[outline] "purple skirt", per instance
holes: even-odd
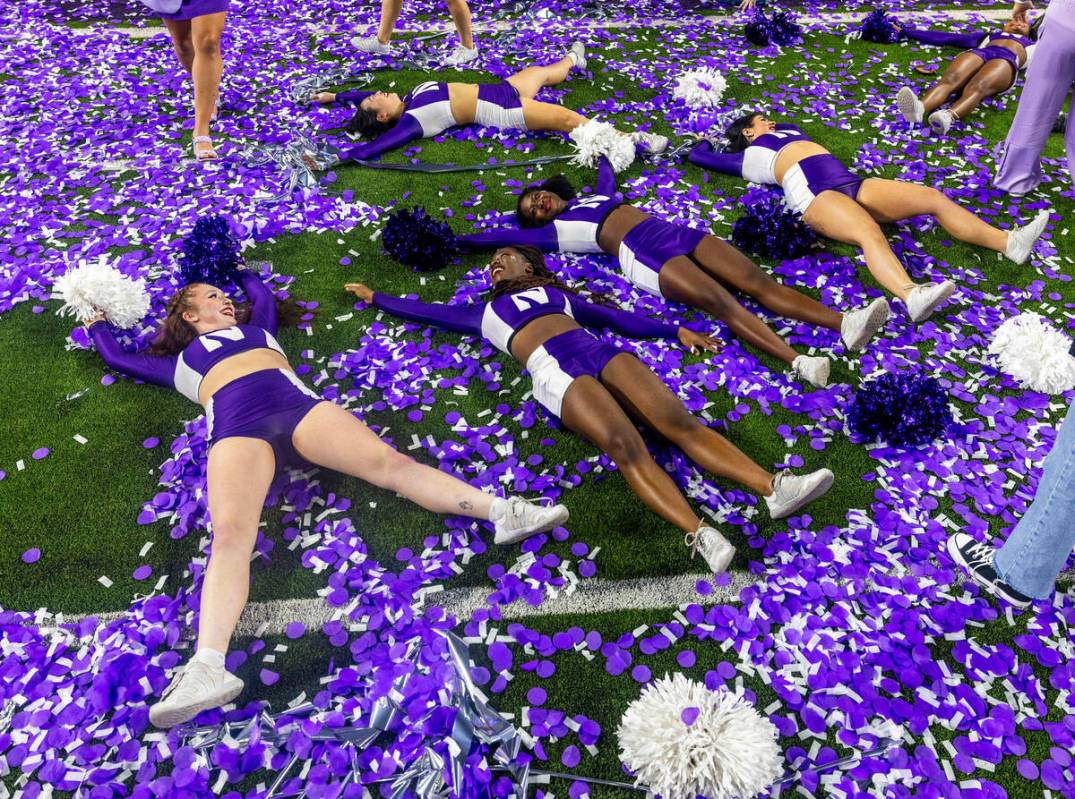
[[[175,13],[157,13],[160,18],[180,21],[192,19],[196,17],[227,11],[231,0],[183,0],[182,7]]]

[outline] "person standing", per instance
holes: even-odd
[[[1040,160],[1047,138],[1052,131],[1066,97],[1071,93],[1075,75],[1075,0],[1052,0],[1046,13],[1034,59],[1027,71],[1026,82],[1007,138],[994,182],[995,187],[1019,198],[1035,189],[1042,179]],[[1075,169],[1075,124],[1069,118],[1065,133],[1069,172]],[[1033,4],[1028,0],[1018,0],[1013,6],[1012,19],[1025,22],[1027,13]]]
[[[459,43],[444,62],[445,66],[459,67],[477,58],[478,50],[473,38],[471,13],[466,0],[445,0],[459,36]],[[385,55],[392,54],[391,37],[401,12],[403,0],[382,0],[379,27],[376,36],[358,37],[352,38],[352,45],[360,51]]]

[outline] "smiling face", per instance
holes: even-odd
[[[750,125],[744,128],[742,132],[744,137],[751,142],[760,136],[776,131],[776,123],[771,121],[763,114],[756,114]]]
[[[364,99],[360,104],[361,109],[375,112],[378,121],[384,123],[399,117],[402,112],[402,101],[398,94],[378,91]]]
[[[500,281],[520,278],[535,273],[532,265],[518,250],[509,247],[498,249],[494,254],[490,262],[489,269],[490,282],[494,285]]]
[[[524,196],[519,205],[519,212],[524,218],[538,222],[545,222],[555,218],[563,211],[567,204],[563,199],[553,192],[542,189],[538,189]]]
[[[186,296],[186,309],[182,314],[182,318],[196,329],[198,334],[233,326],[237,324],[235,308],[233,302],[219,288],[206,284],[197,284],[192,286]]]

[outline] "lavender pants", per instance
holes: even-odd
[[[1075,76],[1075,0],[1051,0],[1042,30],[1042,35],[1028,69],[1025,83],[1015,116],[1004,145],[1004,151],[994,183],[997,188],[1013,194],[1024,194],[1034,189],[1043,178],[1039,159],[1065,99],[1071,91]],[[1068,118],[1065,135],[1069,172],[1075,172],[1075,114]]]

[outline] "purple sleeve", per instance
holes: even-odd
[[[986,35],[980,32],[962,34],[951,32],[902,27],[901,36],[919,41],[925,44],[940,46],[947,46],[967,48],[976,48]]]
[[[250,323],[265,330],[275,336],[277,330],[276,299],[273,293],[257,275],[248,270],[241,270],[240,275],[240,281],[244,291],[251,302],[251,312]]]
[[[601,156],[599,160],[596,190],[597,194],[611,197],[616,192],[616,181],[614,169],[607,157]]]
[[[798,133],[802,133],[801,129],[796,124],[790,123],[779,123],[775,126],[778,131],[793,131]]]
[[[373,306],[405,320],[427,324],[456,332],[482,335],[481,321],[486,304],[482,303],[461,306],[449,305],[440,303],[432,304],[375,292],[372,299]]]
[[[375,93],[374,91],[356,90],[347,90],[335,94],[335,103],[340,104],[347,104],[356,106],[360,105],[363,100]]]
[[[458,236],[457,241],[462,249],[494,249],[515,246],[534,246],[546,252],[555,252],[559,250],[558,239],[554,225],[548,224],[535,228],[500,228]]]
[[[694,146],[688,155],[688,160],[692,163],[707,169],[720,172],[742,178],[743,152],[733,153],[724,153],[716,152],[710,142],[703,140]]]
[[[632,338],[656,338],[677,339],[679,327],[619,309],[590,303],[575,296],[567,295],[576,321],[585,326],[605,328]]]
[[[422,138],[422,129],[420,123],[411,116],[404,114],[402,118],[389,130],[370,142],[365,142],[341,152],[340,157],[341,161],[357,160],[370,160],[378,157],[384,153],[399,148],[412,141]]]
[[[91,325],[89,331],[98,352],[105,364],[116,371],[149,383],[175,389],[174,377],[177,360],[176,356],[154,356],[142,353],[128,353],[122,349],[106,322],[100,321]]]

